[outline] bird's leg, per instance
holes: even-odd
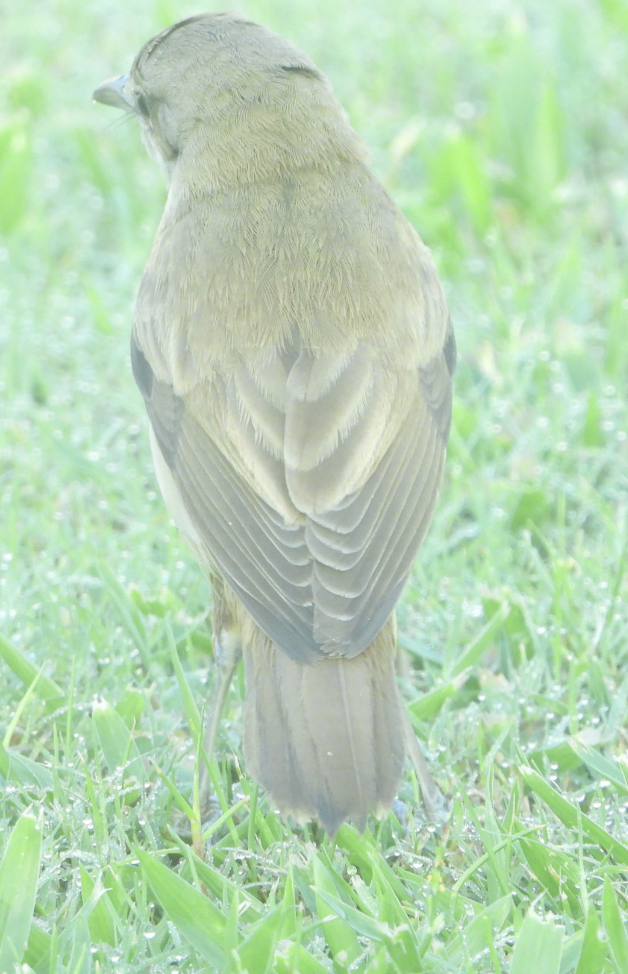
[[[415,771],[421,792],[426,816],[429,821],[436,823],[445,823],[449,813],[449,804],[430,774],[427,764],[406,709],[403,706],[404,735],[405,733],[407,751]]]
[[[201,821],[211,819],[212,802],[211,795],[211,781],[208,765],[212,758],[215,746],[218,729],[227,696],[235,670],[241,658],[241,642],[238,634],[227,632],[223,629],[218,639],[214,634],[214,643],[218,668],[217,680],[212,695],[209,706],[199,776],[199,801]]]

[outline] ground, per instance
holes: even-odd
[[[622,919],[628,896],[628,764],[626,750],[628,611],[626,556],[628,513],[628,284],[628,8],[623,0],[480,0],[249,1],[239,9],[300,43],[325,71],[372,152],[375,169],[433,251],[450,300],[460,353],[447,472],[435,519],[399,608],[400,642],[410,656],[402,688],[435,776],[454,806],[446,826],[427,826],[409,769],[401,791],[408,819],[371,821],[364,835],[345,825],[334,840],[280,821],[247,777],[241,754],[241,676],[230,696],[214,778],[225,813],[203,863],[172,828],[190,795],[198,720],[213,680],[207,584],[167,515],[153,479],[144,411],[129,370],[128,343],[135,293],[165,197],[161,175],[142,149],[136,123],[90,103],[91,90],[106,77],[126,71],[141,43],[164,26],[199,9],[182,2],[43,0],[6,11],[0,45],[5,72],[0,98],[0,356],[1,424],[0,711],[4,732],[0,753],[0,969],[69,972],[345,972],[599,974],[628,971],[628,939]]]

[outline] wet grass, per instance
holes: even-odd
[[[134,296],[165,196],[160,174],[144,154],[135,125],[90,104],[90,90],[105,77],[125,70],[144,39],[195,8],[178,2],[77,4],[40,0],[36,19],[22,6],[5,15],[2,60],[8,67],[0,99],[0,321],[1,663],[0,970],[70,971],[430,972],[592,974],[627,971],[628,767],[625,756],[628,696],[627,447],[628,15],[622,0],[490,0],[467,6],[451,0],[328,3],[249,2],[240,9],[296,40],[326,70],[357,128],[371,147],[375,167],[435,254],[449,297],[461,350],[446,480],[434,522],[399,610],[400,639],[412,663],[402,681],[410,712],[436,777],[453,802],[451,821],[441,828],[426,827],[410,771],[401,789],[409,820],[372,821],[363,836],[344,825],[334,843],[311,828],[293,830],[275,815],[244,773],[240,740],[242,680],[236,679],[223,727],[215,780],[225,813],[204,864],[175,834],[174,815],[190,812],[195,740],[213,673],[206,583],[166,516],[152,473],[143,408],[129,372],[128,341]]]

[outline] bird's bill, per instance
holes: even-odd
[[[97,87],[93,93],[92,97],[94,101],[107,105],[126,110],[133,109],[134,105],[125,93],[125,87],[129,79],[129,75],[121,75],[107,80]]]

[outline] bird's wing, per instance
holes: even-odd
[[[451,378],[455,361],[455,345],[443,300],[432,302],[433,321],[424,323],[431,342],[427,361],[391,362],[386,350],[364,340],[327,355],[304,345],[296,332],[290,341],[253,352],[241,352],[225,367],[205,374],[199,365],[199,382],[179,391],[162,354],[157,358],[155,347],[137,336],[147,334],[145,326],[135,330],[132,345],[133,371],[145,401],[164,472],[159,481],[172,515],[183,507],[199,556],[221,572],[259,626],[293,658],[309,663],[325,655],[355,656],[370,643],[392,611],[430,521],[440,481],[451,415]],[[430,302],[425,301],[425,317],[429,318]]]
[[[386,369],[375,356],[359,348],[328,388],[324,380],[332,375],[333,363],[323,372],[320,360],[303,351],[297,363],[301,368],[297,395],[289,402],[286,419],[286,481],[295,506],[306,512],[305,541],[312,560],[313,623],[316,641],[331,648],[338,645],[343,655],[353,656],[371,642],[392,611],[429,525],[440,483],[451,414],[451,374],[443,351],[420,369]],[[314,444],[309,429],[322,430]]]
[[[353,656],[372,641],[393,608],[430,521],[440,480],[450,420],[454,337],[450,331],[443,349],[421,368],[396,372],[384,367],[368,347],[359,346],[351,356],[315,356],[304,348],[267,352],[265,369],[242,363],[230,376],[180,398],[169,383],[157,380],[140,348],[133,346],[134,372],[143,393],[157,443],[208,560],[220,570],[260,627],[295,659],[310,662],[324,654]]]

